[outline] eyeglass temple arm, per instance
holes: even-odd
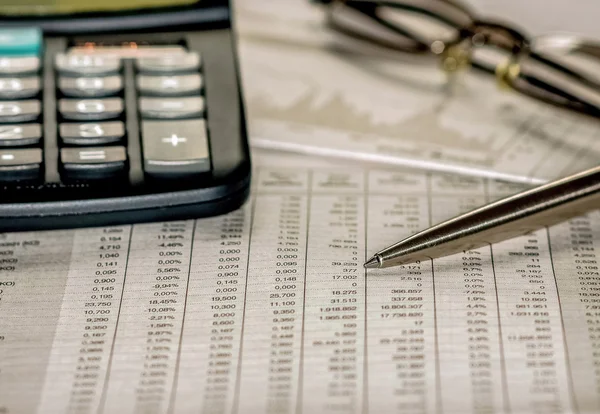
[[[548,104],[591,116],[600,117],[600,89],[596,86],[592,86],[582,80],[583,76],[556,62],[551,61],[537,54],[532,53],[511,69],[507,66],[506,71],[497,73],[503,83],[520,93]],[[527,57],[532,57],[531,61],[527,63]],[[540,62],[544,67],[535,66]]]
[[[425,2],[418,0],[385,1],[367,0],[317,0],[317,2],[328,5],[328,24],[334,29],[352,37],[377,43],[379,45],[391,49],[411,53],[426,53],[431,52],[431,41],[427,40],[411,29],[403,27],[391,18],[385,18],[387,10],[402,10],[419,14],[433,18],[457,30],[469,24],[472,20],[467,9],[456,1],[432,0]],[[360,13],[364,24],[374,25],[373,30],[369,30],[354,28],[344,23],[344,19],[348,18],[351,12]],[[370,34],[381,30],[382,26],[397,35],[402,36],[395,43]]]
[[[560,71],[576,80],[586,84],[591,87],[600,88],[600,83],[598,80],[594,80],[587,76],[558,62],[556,62],[548,58],[544,54],[543,48],[540,52],[533,50],[529,53],[529,57],[554,69]],[[600,44],[594,44],[588,44],[582,45],[577,49],[582,53],[595,59],[596,59],[600,65]]]
[[[565,94],[564,91],[559,90],[545,83],[523,77],[510,81],[511,88],[523,95],[551,105],[561,109],[565,109],[596,118],[600,117],[600,110],[597,106],[588,104],[579,100],[576,96]]]
[[[372,3],[376,3],[384,7],[394,8],[417,13],[433,18],[441,22],[458,30],[471,24],[474,19],[474,13],[463,4],[455,0],[430,0],[426,1],[420,0],[398,0],[392,1],[380,0],[382,1],[373,0]]]
[[[392,23],[383,18],[377,13],[379,5],[375,2],[371,1],[333,1],[328,11],[328,24],[334,29],[351,37],[376,43],[380,46],[398,51],[410,53],[425,53],[429,51],[429,45],[420,39],[418,35],[407,29]],[[360,16],[362,25],[373,25],[371,29],[365,27],[360,31],[347,25],[348,19],[355,19]],[[381,31],[382,26],[393,34],[401,37],[390,40],[386,37],[373,35]]]
[[[582,84],[596,84],[582,74],[530,50],[528,38],[517,30],[495,22],[476,20],[472,18],[473,14],[455,0],[433,0],[426,2],[419,0],[386,1],[368,0],[319,0],[320,3],[330,4],[330,25],[337,30],[353,37],[372,42],[390,49],[413,53],[424,53],[430,51],[430,45],[415,33],[390,20],[383,18],[381,11],[386,7],[418,13],[434,18],[459,30],[460,35],[458,40],[480,34],[484,36],[487,43],[517,55],[524,55],[564,76],[566,81]],[[525,95],[547,103],[597,117],[600,113],[600,106],[591,101],[581,94],[575,93],[545,80],[534,72],[522,66],[516,76],[507,77],[503,80],[513,89]],[[405,42],[402,46],[360,33],[336,22],[335,13],[340,13],[347,8],[359,13],[380,29],[382,26],[401,36]],[[473,66],[493,73],[495,68],[480,65],[474,60]],[[600,56],[600,50],[594,50],[596,55]]]

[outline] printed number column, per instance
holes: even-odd
[[[73,233],[69,231],[54,231],[50,232],[37,232],[0,234],[0,414],[32,414],[36,412],[44,384],[46,367],[48,362],[56,328],[59,318],[71,255]]]
[[[223,216],[199,220],[196,223],[191,267],[183,329],[175,388],[174,406],[169,412],[179,414],[196,413],[231,413],[235,399],[240,345],[243,322],[244,302],[249,243],[250,203],[241,209]]]
[[[111,355],[111,350],[118,318],[127,260],[130,234],[130,227],[112,227],[108,228],[81,229],[75,231],[72,254],[72,258],[59,321],[47,370],[44,390],[38,412],[43,413],[96,413],[99,408]]]
[[[364,199],[364,174],[360,173],[315,172],[313,176],[310,209],[306,281],[301,404],[303,413],[361,413],[363,403],[364,307],[364,272],[362,265],[365,258]]]
[[[493,245],[493,256],[497,285],[502,336],[508,389],[508,408],[513,412],[545,413],[552,412],[571,412],[566,366],[565,348],[557,293],[550,255],[546,229],[531,234]],[[495,182],[490,182],[490,194],[494,199],[501,195],[504,189]]]
[[[600,412],[600,406],[600,214],[594,212],[549,229],[554,267],[561,303],[575,402],[579,412]]]
[[[179,221],[138,225],[134,226],[127,269],[127,283],[124,289],[120,316],[115,341],[108,387],[103,412],[109,414],[148,413],[166,413],[169,406],[176,368],[189,270],[194,221]]]
[[[302,331],[307,222],[307,193],[309,181],[308,173],[302,170],[287,171],[279,169],[274,171],[262,168],[257,176],[255,215],[253,221],[248,280],[246,299],[245,326],[242,351],[243,355],[241,368],[239,413],[294,413],[297,405],[300,354],[302,339]]]
[[[503,390],[504,381],[495,284],[490,247],[485,247],[467,251],[455,255],[434,260],[435,283],[440,374],[441,406],[448,412],[494,413],[504,411]],[[486,200],[483,179],[433,174],[431,178],[431,218],[435,224],[485,204]]]
[[[385,269],[369,270],[368,277],[367,318],[369,409],[370,413],[398,412],[405,413],[435,413],[437,397],[433,282],[430,261]],[[427,183],[425,174],[372,172],[369,177],[368,217],[367,229],[368,239],[368,253],[372,254],[424,228],[429,226]]]

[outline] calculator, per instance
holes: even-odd
[[[231,22],[231,6],[227,0],[51,0],[33,0],[0,7],[0,231],[53,229],[204,217],[225,213],[241,206],[249,194],[251,167],[235,44]]]

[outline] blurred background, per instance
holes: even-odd
[[[598,20],[600,16],[600,2],[592,0],[527,0],[523,1],[515,0],[471,0],[466,3],[471,4],[479,12],[513,21],[518,24],[527,27],[532,34],[540,34],[548,32],[567,31],[581,33],[590,36],[600,38],[600,25]]]
[[[345,157],[363,161],[388,162],[395,165],[482,176],[536,184],[597,165],[600,154],[600,130],[597,122],[559,110],[524,97],[515,92],[499,88],[493,76],[470,70],[451,89],[446,75],[432,59],[426,62],[413,55],[399,53],[377,54],[369,44],[360,44],[326,27],[325,8],[305,0],[237,0],[235,5],[244,91],[250,122],[251,139],[255,147],[293,150],[313,155],[317,153]],[[483,19],[503,21],[531,36],[560,32],[570,32],[600,39],[600,2],[556,0],[473,0],[467,2]],[[600,65],[597,61],[594,73],[599,73]]]

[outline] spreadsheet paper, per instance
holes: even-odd
[[[346,168],[259,167],[255,172],[252,198],[238,212],[207,219],[84,229],[0,234],[0,414],[259,413],[588,413],[600,411],[600,216],[598,212],[506,242],[441,259],[388,269],[364,271],[362,264],[371,254],[405,236],[471,208],[519,190],[514,184],[437,174]]]

